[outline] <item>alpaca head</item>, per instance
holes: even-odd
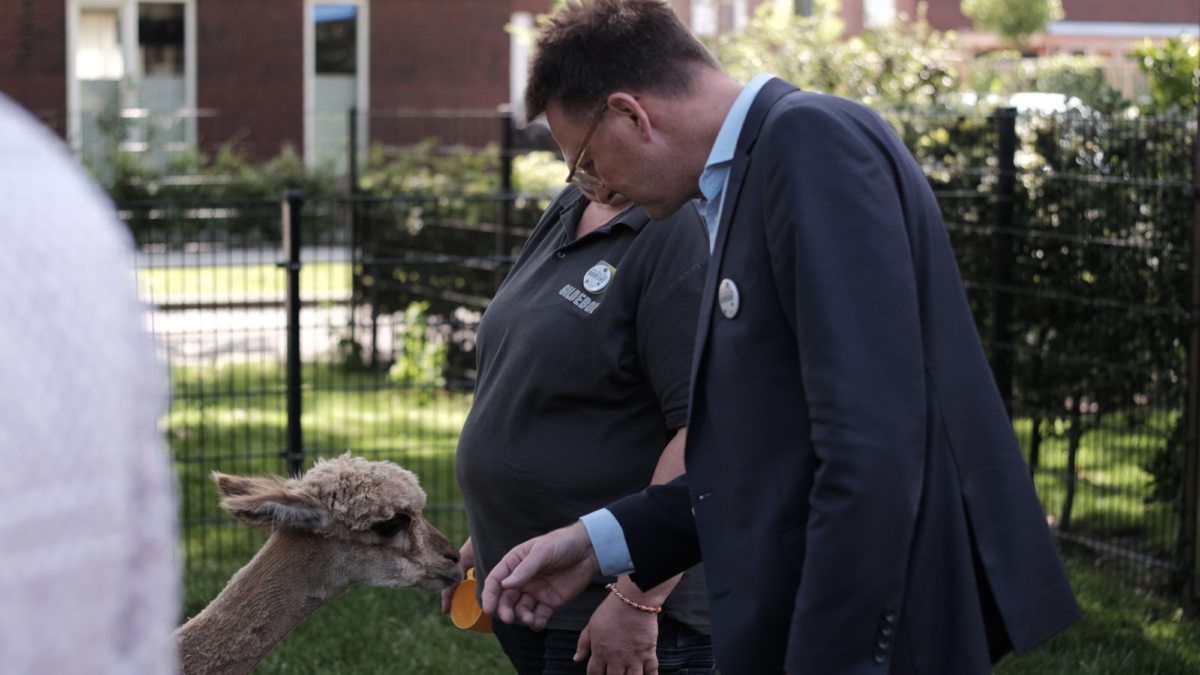
[[[414,474],[392,463],[353,457],[346,454],[331,460],[321,460],[300,479],[285,479],[273,476],[243,478],[214,472],[213,478],[222,497],[221,506],[238,519],[251,526],[286,535],[309,536],[313,547],[322,547],[329,555],[333,573],[346,583],[399,588],[413,586],[435,592],[462,581],[458,551],[444,535],[421,517],[426,497]]]

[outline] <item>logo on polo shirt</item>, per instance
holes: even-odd
[[[569,284],[567,284],[560,290],[559,295],[565,298],[573,304],[589,314],[593,313],[600,303],[592,299],[585,293]]]
[[[583,286],[585,290],[591,293],[601,293],[606,289],[617,269],[606,262],[602,260],[585,273],[583,281]]]

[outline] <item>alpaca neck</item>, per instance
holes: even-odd
[[[279,531],[272,535],[252,561],[234,575],[224,590],[201,613],[175,631],[184,675],[238,675],[248,673],[293,629],[318,608],[344,592],[349,586],[348,580],[338,578],[336,560],[321,536]]]

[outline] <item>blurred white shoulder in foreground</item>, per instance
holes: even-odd
[[[60,140],[10,100],[0,95],[0,604],[0,667],[6,675],[173,674],[176,666],[168,637],[179,617],[179,575],[177,567],[173,479],[157,425],[167,400],[165,370],[157,361],[136,294],[132,242],[106,197],[70,156]]]

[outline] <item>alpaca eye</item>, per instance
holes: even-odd
[[[396,514],[390,519],[376,523],[371,527],[372,531],[385,538],[391,538],[401,531],[409,526],[411,522],[411,517],[405,514]]]

